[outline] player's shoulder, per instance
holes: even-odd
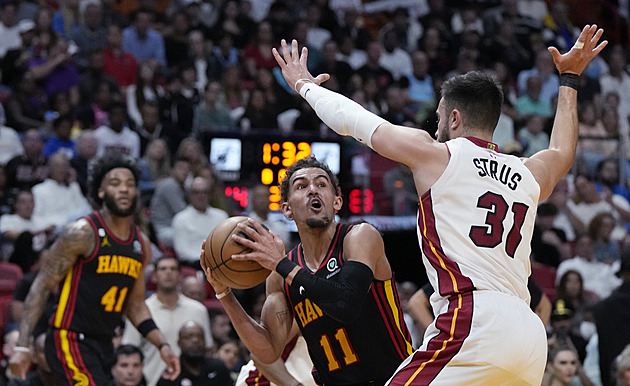
[[[93,250],[96,239],[96,234],[93,225],[87,218],[83,217],[66,225],[59,234],[55,243],[68,252],[80,255],[87,255],[87,252]]]
[[[346,241],[363,243],[364,242],[370,242],[382,240],[382,236],[379,230],[373,225],[367,222],[362,222],[357,224],[353,224],[348,231],[345,238]]]

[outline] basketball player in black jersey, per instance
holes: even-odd
[[[179,361],[152,319],[149,309],[145,305],[145,290],[144,267],[150,260],[150,245],[148,239],[134,223],[133,217],[138,197],[137,184],[138,171],[130,159],[104,158],[95,165],[92,176],[92,196],[101,209],[66,226],[49,250],[43,254],[40,270],[25,301],[24,315],[19,327],[20,336],[15,354],[9,359],[12,373],[23,378],[30,366],[29,341],[34,326],[42,313],[46,300],[54,287],[60,286],[56,311],[51,319],[46,341],[46,357],[59,385],[104,385],[109,383],[114,356],[112,341],[115,329],[122,321],[123,313],[146,338],[159,348],[161,356],[168,366],[166,378],[175,379],[180,371]]]
[[[398,366],[412,351],[409,333],[405,325],[390,265],[385,255],[383,241],[378,231],[367,223],[355,225],[340,224],[335,221],[335,215],[342,204],[337,178],[325,164],[309,157],[298,161],[287,169],[287,173],[281,185],[282,212],[296,222],[301,241],[299,245],[285,256],[285,247],[278,235],[265,229],[258,221],[251,220],[239,228],[251,238],[236,236],[234,240],[252,249],[250,253],[235,255],[233,259],[250,259],[273,271],[267,280],[267,295],[259,324],[247,315],[229,288],[214,279],[201,258],[208,279],[229,316],[240,338],[255,356],[264,363],[271,363],[281,355],[295,319],[307,343],[314,368],[313,376],[317,383],[327,385],[383,385]]]

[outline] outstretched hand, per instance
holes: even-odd
[[[308,71],[307,67],[308,49],[304,46],[300,55],[298,48],[298,41],[293,38],[290,51],[285,39],[282,39],[281,44],[283,55],[281,55],[276,48],[272,48],[272,53],[281,69],[284,77],[288,84],[298,93],[303,82],[311,82],[319,85],[330,78],[330,74],[321,74],[315,77]]]
[[[274,232],[265,227],[263,224],[253,219],[249,219],[246,221],[242,222],[237,225],[239,232],[235,233],[231,236],[234,241],[252,250],[247,253],[243,253],[231,256],[233,260],[251,260],[255,261],[268,270],[274,271],[277,265],[285,256],[285,246],[280,237]],[[241,232],[245,233],[248,237],[244,237]]]
[[[599,40],[603,34],[603,29],[598,29],[596,24],[585,26],[573,47],[566,53],[561,55],[556,47],[549,47],[548,51],[552,54],[554,62],[559,73],[571,73],[580,75],[592,59],[599,54],[604,47],[609,43],[606,39],[598,45]]]

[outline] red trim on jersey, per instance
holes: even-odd
[[[289,295],[289,285],[285,279],[284,282],[285,296],[292,312],[293,317],[295,320],[295,313],[294,304],[293,304]],[[291,250],[288,254],[287,258],[292,261],[293,261],[293,250]],[[299,259],[299,247],[298,249],[298,261]]]
[[[76,366],[82,374],[85,374],[89,379],[91,384],[96,384],[91,373],[85,364],[83,360],[81,352],[78,345],[77,334],[78,333],[74,332],[68,331],[68,340],[70,345],[70,349],[72,353],[72,356]]]
[[[92,225],[96,240],[96,242],[94,250],[90,256],[86,259],[84,260],[89,261],[90,261],[95,257],[97,256],[97,252],[99,251],[100,247],[100,237],[98,233],[98,227],[91,217],[87,216],[83,217],[88,220],[88,222]]]
[[[412,356],[410,362],[396,372],[388,385],[392,386],[412,384],[421,384],[426,385],[433,381],[461,349],[471,330],[473,311],[473,291],[453,296],[449,299],[448,310],[444,313],[440,314],[436,320],[436,327],[441,331],[429,341],[426,351],[417,350]]]
[[[110,230],[98,211],[94,211],[95,214],[99,219],[104,228],[108,235],[112,237],[117,243],[124,245],[129,245],[134,239],[136,230],[134,226],[131,226],[131,232],[130,236],[127,240],[123,241],[116,237]]]
[[[250,370],[248,376],[245,380],[245,384],[247,385],[256,386],[268,386],[271,384],[270,383],[260,371],[256,370]]]
[[[333,242],[330,244],[328,253],[326,257],[322,262],[318,268],[317,270],[318,270],[326,266],[337,244],[340,235],[341,225],[342,224],[337,224],[336,229],[335,236],[334,234]],[[348,233],[351,227],[350,226],[346,232],[346,234]],[[341,261],[339,261],[339,266],[343,265]],[[344,260],[343,259],[343,256],[340,256],[340,260]]]
[[[386,299],[388,299],[383,287],[383,284],[378,282],[373,282],[371,292],[374,297],[382,318],[386,326],[391,339],[401,359],[405,359],[409,354],[405,348],[407,346],[404,337],[396,333],[399,330],[393,317],[393,311]],[[404,316],[399,311],[399,317],[402,323],[404,323]]]
[[[432,204],[431,189],[421,197],[418,220],[418,227],[421,238],[421,245],[422,251],[429,262],[436,270],[438,277],[438,290],[440,295],[445,296],[449,296],[458,293],[473,290],[474,286],[471,279],[462,274],[457,264],[446,256],[441,246],[441,242],[436,227]]]
[[[66,358],[62,351],[61,344],[60,330],[54,328],[53,332],[53,336],[55,347],[57,359],[60,361],[65,372],[68,384],[74,384],[73,379],[73,375],[67,364]]]
[[[496,143],[491,142],[475,137],[463,137],[466,139],[470,141],[474,144],[480,147],[488,149],[495,151],[499,154],[499,150],[498,145],[494,144]]]
[[[75,266],[73,271],[73,275],[70,287],[70,291],[64,312],[64,316],[60,325],[59,328],[65,329],[69,328],[74,313],[80,280],[82,272],[83,266],[85,264],[89,261],[83,260],[78,262]]]

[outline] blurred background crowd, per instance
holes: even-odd
[[[503,87],[505,102],[494,140],[501,151],[526,157],[549,145],[559,81],[548,47],[554,44],[562,53],[571,47],[584,24],[598,23],[611,43],[583,72],[578,97],[579,152],[574,167],[539,210],[532,246],[533,280],[538,283],[537,299],[547,310],[551,364],[558,348],[568,347],[576,356],[574,381],[583,384],[630,385],[630,351],[614,360],[630,342],[630,241],[629,142],[630,88],[628,26],[630,11],[628,0],[408,0],[404,1],[374,0],[0,0],[0,260],[6,263],[0,271],[1,307],[5,357],[11,353],[22,306],[41,253],[65,224],[92,210],[86,194],[91,164],[105,153],[134,157],[143,173],[138,185],[142,196],[137,218],[153,242],[155,266],[149,272],[148,291],[192,298],[205,305],[208,314],[202,323],[209,355],[221,358],[235,375],[248,356],[199,271],[200,243],[217,223],[231,215],[245,214],[260,220],[281,235],[289,247],[295,243],[294,233],[282,216],[269,210],[269,186],[240,180],[249,190],[245,209],[226,196],[226,185],[209,160],[208,138],[224,135],[296,134],[316,139],[336,137],[284,81],[270,50],[284,39],[295,39],[309,51],[308,66],[313,74],[330,73],[327,85],[394,123],[436,132],[435,112],[443,80],[476,69],[494,74]],[[383,199],[368,215],[415,216],[418,200],[408,168],[389,164],[375,179],[362,180],[381,159],[364,146],[339,138],[351,181],[380,192]],[[253,315],[259,314],[263,288],[238,293]],[[426,282],[422,276],[404,282],[405,303]],[[143,346],[139,340],[121,326],[123,342]],[[169,274],[160,271],[159,263],[170,259],[177,264]],[[409,324],[417,325],[416,346],[424,327],[410,316]],[[175,347],[183,320],[170,336]],[[144,372],[150,385],[156,382],[154,370]],[[420,266],[420,256],[404,256]],[[144,352],[145,364],[156,355]],[[388,255],[394,262],[399,256],[397,251]],[[34,368],[45,374],[45,365]],[[10,382],[6,372],[1,382]]]

